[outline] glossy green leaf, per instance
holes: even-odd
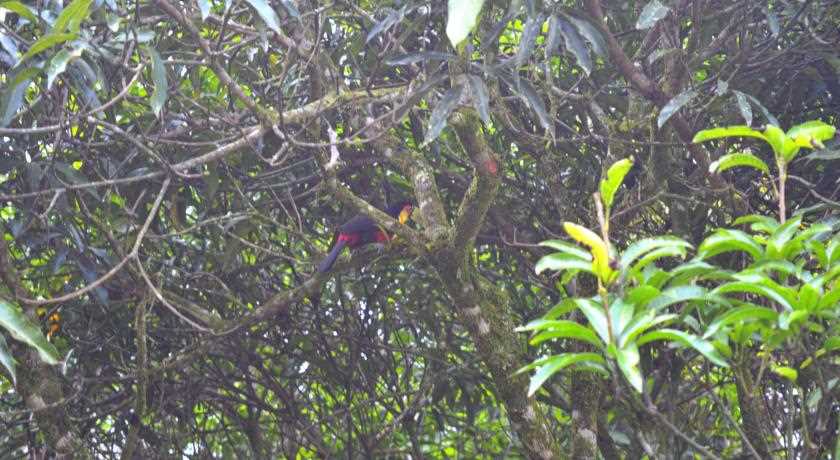
[[[798,371],[792,368],[785,366],[777,366],[775,365],[771,367],[773,372],[781,376],[790,381],[795,383],[798,378]]]
[[[601,355],[594,353],[564,353],[557,355],[551,356],[541,361],[535,374],[531,378],[528,391],[528,397],[532,396],[551,376],[565,368],[577,363],[588,362],[602,367],[605,361]],[[527,366],[517,371],[519,373],[529,370]]]
[[[266,0],[247,0],[245,1],[253,7],[266,25],[276,33],[281,33],[280,22],[276,12]]]
[[[643,388],[643,377],[638,366],[640,359],[638,347],[635,343],[629,343],[626,347],[619,349],[615,349],[615,358],[618,365],[627,380],[636,391],[641,392]]]
[[[587,342],[597,347],[602,347],[603,343],[599,339],[596,333],[591,329],[573,321],[564,320],[555,321],[552,326],[546,328],[529,340],[530,345],[537,345],[547,340],[562,338],[578,340]]]
[[[18,66],[30,58],[50,48],[61,44],[65,42],[76,38],[76,33],[56,33],[54,34],[47,34],[38,39],[27,51],[21,58],[18,64]]]
[[[38,21],[37,17],[30,7],[21,2],[17,1],[5,1],[0,3],[0,9],[5,9],[12,12],[17,14],[29,21],[33,23],[37,23]]]
[[[601,198],[606,209],[611,209],[616,192],[623,182],[627,174],[633,166],[634,162],[634,158],[632,156],[613,163],[608,170],[605,178],[600,181],[600,190]]]
[[[735,126],[720,127],[698,131],[692,140],[693,143],[698,143],[716,139],[734,137],[752,137],[761,139],[765,139],[764,135],[759,131],[744,125],[733,125]]]
[[[760,258],[763,253],[763,248],[749,235],[739,230],[725,229],[719,229],[703,241],[698,248],[698,258],[702,260],[710,258],[721,253],[735,251],[740,251],[748,253],[754,260]]]
[[[762,285],[756,284],[753,282],[737,281],[723,284],[712,291],[713,294],[720,295],[730,293],[747,293],[757,295],[773,301],[782,306],[787,310],[793,310],[792,304],[782,295],[774,290]]]
[[[774,310],[769,308],[753,305],[743,305],[729,310],[717,317],[708,327],[703,335],[703,339],[708,339],[720,330],[725,327],[743,322],[762,321],[760,320],[775,322],[778,317],[778,313]]]
[[[709,172],[722,172],[731,168],[744,166],[753,168],[761,171],[768,175],[770,172],[768,165],[762,160],[754,155],[747,153],[736,153],[724,155],[709,165]]]
[[[63,9],[56,19],[50,33],[60,33],[68,31],[74,34],[79,32],[81,23],[89,16],[92,0],[74,0]]]
[[[726,361],[714,347],[711,343],[692,334],[677,330],[671,329],[660,329],[645,334],[640,337],[637,342],[640,345],[654,341],[666,340],[672,342],[677,342],[690,347],[696,350],[716,365],[723,367],[730,367]]]
[[[592,254],[576,245],[567,242],[563,240],[556,239],[554,240],[547,240],[539,243],[538,245],[552,248],[566,254],[590,261],[592,260]]]
[[[693,285],[687,285],[685,286],[676,286],[665,289],[661,294],[650,301],[645,307],[650,310],[657,311],[661,310],[674,304],[694,300],[704,299],[708,291],[701,286]]]
[[[789,129],[786,135],[793,140],[800,147],[814,148],[815,147],[825,148],[822,142],[833,138],[836,131],[835,127],[819,120],[813,120],[795,126]]]
[[[672,321],[679,316],[675,314],[656,315],[655,311],[650,310],[642,313],[633,318],[619,335],[618,346],[623,347],[628,343],[634,341],[636,337],[653,327],[662,323]]]
[[[623,251],[619,260],[619,266],[623,269],[629,268],[634,261],[640,257],[654,250],[667,247],[676,248],[692,248],[691,244],[680,238],[671,236],[658,236],[660,237],[645,238],[634,242]]]
[[[535,266],[535,273],[540,274],[546,270],[558,271],[571,270],[582,270],[593,274],[592,262],[571,255],[559,253],[555,253],[542,257]]]
[[[448,12],[446,30],[446,34],[450,41],[453,47],[457,48],[467,37],[476,25],[478,16],[484,3],[484,0],[448,0]]]
[[[18,307],[4,300],[0,300],[0,327],[4,328],[13,338],[26,344],[36,349],[39,353],[40,358],[45,362],[51,365],[59,364],[61,358],[56,348],[50,343],[49,343],[36,324],[31,321],[22,313]]]
[[[16,377],[15,368],[16,362],[8,347],[8,345],[3,334],[0,334],[0,362],[3,366],[8,372],[14,385],[16,385]]]
[[[592,300],[579,298],[574,300],[579,309],[583,312],[592,328],[597,332],[603,343],[607,344],[610,343],[610,334],[605,313],[601,306]]]

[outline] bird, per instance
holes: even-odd
[[[382,229],[376,223],[371,217],[360,213],[355,216],[337,228],[335,242],[331,250],[318,266],[318,272],[325,273],[329,271],[345,246],[354,249],[372,243],[383,243],[390,240],[390,236]],[[414,205],[409,201],[404,200],[389,205],[384,212],[403,224],[410,218]]]

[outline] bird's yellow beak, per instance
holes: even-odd
[[[409,219],[411,215],[412,210],[412,206],[405,206],[401,211],[398,217],[398,221],[402,224],[405,224]]]

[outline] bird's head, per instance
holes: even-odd
[[[413,210],[413,203],[409,201],[405,200],[390,205],[387,210],[387,213],[394,218],[398,220],[401,224],[405,224],[409,219]]]

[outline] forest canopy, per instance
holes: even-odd
[[[755,458],[840,459],[840,180],[835,163],[840,157],[840,2],[824,1],[450,1],[137,0],[0,1],[0,458]],[[335,264],[322,263],[334,247]]]

